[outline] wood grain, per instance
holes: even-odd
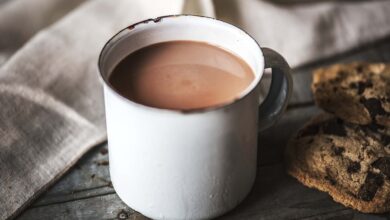
[[[109,168],[108,159],[107,144],[104,143],[85,155],[77,165],[55,185],[35,202],[32,207],[48,205],[49,204],[61,203],[71,201],[107,194],[114,193],[114,189],[112,187],[109,174]]]
[[[114,192],[110,194],[106,194],[95,197],[86,198],[81,200],[77,200],[49,205],[34,207],[28,210],[21,215],[19,219],[24,220],[62,219],[66,220],[73,219],[113,219],[118,218],[122,216],[122,219],[134,219],[135,212],[126,206],[118,197]]]
[[[244,202],[231,212],[219,218],[232,220],[249,219],[327,219],[336,217],[340,219],[370,219],[374,218],[383,219],[390,216],[368,215],[364,215],[334,202],[326,193],[322,193],[304,186],[289,176],[284,171],[283,163],[269,166],[263,166],[258,169],[257,179],[251,192]],[[108,194],[96,195],[91,197],[37,206],[28,209],[19,219],[87,219],[148,219],[132,210],[122,203],[118,196],[113,192]]]

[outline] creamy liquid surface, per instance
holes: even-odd
[[[169,41],[148,46],[140,49],[132,53],[123,59],[114,69],[109,79],[109,83],[113,86],[116,91],[127,98],[138,103],[153,107],[168,109],[183,110],[197,109],[219,105],[230,102],[239,96],[249,85],[254,79],[254,75],[250,67],[242,59],[231,53],[223,49],[209,44],[193,41]]]

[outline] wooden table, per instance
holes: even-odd
[[[277,125],[265,132],[258,135],[261,146],[259,150],[258,174],[253,190],[240,206],[219,219],[366,219],[389,219],[390,215],[373,215],[363,214],[343,206],[335,202],[325,193],[304,186],[286,174],[284,170],[282,153],[290,136],[310,118],[314,115],[318,114],[321,110],[314,106],[313,99],[310,91],[311,73],[314,68],[335,63],[360,60],[367,61],[390,61],[390,38],[388,38],[367,46],[333,57],[294,69],[294,93],[287,111]],[[124,204],[119,198],[112,187],[108,169],[109,165],[107,150],[107,143],[96,147],[86,155],[58,182],[39,198],[18,217],[19,220],[70,219],[147,219]],[[271,80],[267,75],[262,81],[265,89]]]

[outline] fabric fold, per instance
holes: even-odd
[[[261,46],[273,48],[284,56],[291,66],[294,67],[310,62],[337,54],[375,41],[390,36],[390,3],[387,1],[321,1],[308,4],[276,4],[269,1],[253,0],[240,1],[236,0],[215,0],[216,17],[229,22],[243,28],[257,40]]]

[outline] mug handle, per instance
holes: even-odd
[[[259,109],[259,115],[258,128],[260,132],[274,125],[280,118],[282,114],[286,108],[289,100],[292,93],[293,84],[291,74],[291,69],[288,64],[285,60],[280,54],[273,50],[268,48],[261,48],[264,56],[265,64],[265,68],[272,68],[272,79],[269,92],[264,101],[260,104]]]

